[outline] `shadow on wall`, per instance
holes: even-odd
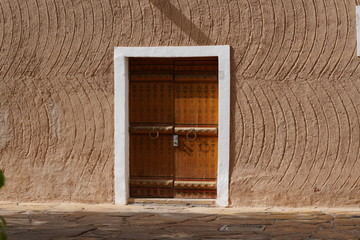
[[[169,1],[159,0],[150,0],[151,3],[160,11],[182,31],[191,39],[198,45],[214,45],[214,42],[205,34],[190,20],[179,10],[173,5]],[[234,49],[231,47],[231,89],[232,89],[231,96],[231,100],[230,125],[231,129],[230,144],[230,167],[229,176],[231,182],[231,178],[235,164],[235,157],[236,153],[235,148],[235,123],[236,101],[236,90],[238,86],[238,80],[236,75],[236,71],[235,67],[237,66],[234,54]],[[230,197],[231,195],[231,188],[230,191]],[[231,197],[230,200],[230,205],[231,203]]]
[[[179,10],[173,5],[168,1],[160,0],[150,0],[151,3],[158,9],[171,21],[185,33],[191,39],[197,44],[202,45],[214,45],[214,42],[205,34],[190,20]]]

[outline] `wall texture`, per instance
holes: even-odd
[[[0,195],[0,200],[45,201],[113,202],[113,46],[159,46],[232,45],[232,126],[233,132],[231,150],[231,205],[236,206],[297,206],[360,207],[360,62],[356,55],[355,4],[353,0],[144,0],[0,0],[0,167],[4,169],[7,176],[7,185]]]

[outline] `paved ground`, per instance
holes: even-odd
[[[360,239],[360,209],[355,210],[339,209],[251,209],[200,207],[185,207],[150,205],[133,205],[122,207],[111,205],[54,204],[18,204],[1,202],[0,207],[0,215],[4,216],[8,222],[7,232],[10,240],[33,240],[52,239],[56,240],[67,239],[81,240],[114,239]],[[235,231],[218,231],[225,225],[245,225],[238,228],[231,228]]]

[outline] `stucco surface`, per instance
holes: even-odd
[[[113,202],[113,46],[163,46],[228,45],[232,46],[232,125],[230,202],[234,206],[360,206],[360,119],[360,97],[359,60],[356,56],[355,0],[228,0],[224,1],[106,0],[33,0],[21,1],[0,0],[0,164],[7,176],[7,184],[0,196],[0,200],[46,201]]]

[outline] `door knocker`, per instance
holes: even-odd
[[[150,139],[154,140],[158,139],[159,135],[159,131],[157,129],[153,128],[149,133],[149,135]],[[153,133],[156,133],[154,136]]]
[[[195,140],[197,136],[196,132],[193,128],[192,130],[188,131],[186,135],[187,140],[192,142],[195,141]],[[191,138],[189,136],[190,133],[193,133],[194,136]]]

